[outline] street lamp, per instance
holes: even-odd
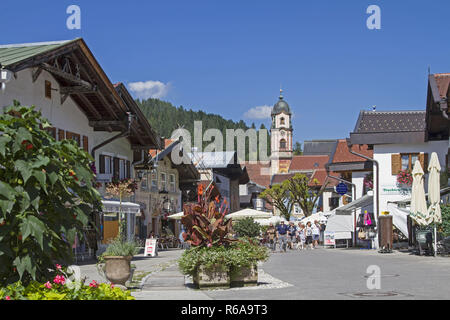
[[[12,77],[13,73],[9,70],[5,69],[1,68],[3,69],[0,69],[0,79],[1,87],[2,91],[4,91],[6,87],[6,83],[10,81]]]

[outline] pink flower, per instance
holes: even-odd
[[[62,265],[56,264],[56,268],[59,270],[61,270],[62,267],[60,266]]]
[[[110,286],[112,288],[114,288],[115,287],[113,283],[111,283]]]
[[[8,295],[7,297],[6,295],[5,300],[11,300],[11,299]]]
[[[51,289],[52,287],[51,283],[49,281],[44,285],[47,289]]]
[[[93,288],[97,288],[98,287],[98,283],[94,280],[88,285]]]
[[[63,285],[65,284],[65,280],[64,276],[58,275],[57,275],[53,281],[55,284],[59,284]]]

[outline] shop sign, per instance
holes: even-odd
[[[326,231],[324,233],[324,245],[330,245],[334,246],[335,244],[335,234],[334,232]]]
[[[150,239],[146,239],[145,249],[144,254],[144,256],[148,256],[150,255],[155,258],[156,254],[157,239],[152,238]]]
[[[411,192],[411,188],[402,188],[398,186],[394,185],[389,185],[387,186],[381,186],[381,188],[380,193],[383,195],[409,195]]]

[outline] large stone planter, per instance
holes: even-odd
[[[114,284],[125,286],[125,284],[129,279],[131,275],[131,262],[132,256],[105,256],[105,276],[107,280]]]
[[[193,277],[194,285],[199,289],[225,288],[230,288],[230,282],[229,269],[221,265],[217,265],[212,268],[206,269],[205,267],[201,266],[198,268],[196,273]]]
[[[251,265],[253,266],[247,267],[231,268],[230,273],[230,283],[231,287],[240,287],[257,286],[258,278],[258,269],[257,265]]]

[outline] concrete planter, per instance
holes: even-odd
[[[228,268],[224,267],[221,265],[217,265],[213,267],[208,269],[202,266],[199,267],[193,278],[194,283],[198,289],[224,288],[230,288],[230,279],[229,272]]]
[[[258,269],[257,265],[253,265],[249,267],[245,267],[233,268],[230,271],[230,281],[231,287],[240,287],[257,286],[258,278]]]
[[[125,286],[125,283],[130,279],[131,273],[131,262],[132,256],[105,256],[105,276],[111,283],[120,285]]]

